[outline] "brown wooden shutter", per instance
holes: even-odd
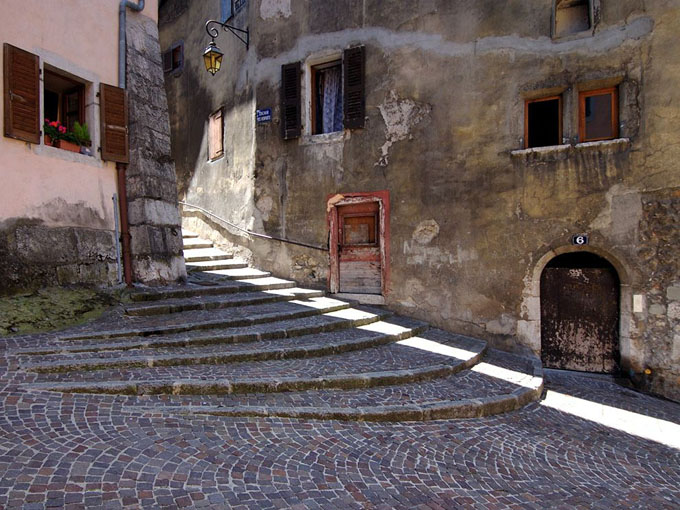
[[[4,54],[4,132],[5,136],[33,143],[40,143],[41,130],[39,85],[40,73],[38,56],[5,43],[3,48]]]
[[[101,151],[102,159],[112,161],[123,163],[129,163],[128,136],[128,121],[127,94],[125,90],[114,86],[104,84],[100,84],[100,106],[101,128]]]
[[[168,72],[172,71],[173,67],[173,60],[172,49],[166,51],[162,54],[163,66],[163,71],[167,73]]]
[[[343,92],[344,112],[343,122],[346,129],[350,129],[363,128],[365,123],[365,46],[359,46],[344,50],[343,55],[343,74],[344,88]]]
[[[212,160],[218,159],[224,155],[223,141],[224,135],[223,113],[221,109],[211,115],[209,119],[208,140],[209,159]]]
[[[300,81],[301,71],[301,66],[299,62],[289,64],[282,65],[282,102],[281,106],[282,126],[282,135],[284,139],[291,139],[301,136],[301,85]]]

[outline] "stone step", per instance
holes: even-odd
[[[426,334],[383,346],[321,357],[208,365],[156,367],[40,374],[37,382],[29,384],[32,388],[68,392],[131,394],[198,394],[213,395],[239,393],[259,393],[312,390],[333,388],[352,389],[426,381],[447,376],[474,365],[480,360],[486,347],[484,342],[434,331],[434,340],[428,339]]]
[[[146,289],[132,293],[130,297],[133,302],[151,302],[169,299],[184,298],[189,298],[201,296],[213,296],[243,292],[250,292],[262,290],[290,289],[296,286],[295,282],[281,279],[273,277],[240,281],[228,280],[216,282],[211,286],[190,284],[181,286],[171,287],[166,287],[158,289]]]
[[[224,260],[212,260],[186,263],[187,271],[205,271],[227,269],[245,268],[249,266],[246,262],[239,259],[228,259]]]
[[[326,297],[319,297],[302,300],[293,300],[233,308],[193,311],[176,314],[140,317],[122,317],[113,329],[107,322],[100,326],[90,327],[85,331],[62,334],[57,337],[61,341],[74,341],[94,339],[139,336],[166,335],[197,330],[233,327],[247,327],[257,324],[307,317],[349,308],[350,303]]]
[[[343,330],[389,319],[393,315],[386,310],[362,306],[357,306],[312,316],[274,322],[267,322],[253,325],[246,328],[239,327],[233,328],[189,331],[166,336],[120,337],[113,341],[88,343],[84,340],[75,340],[66,345],[46,345],[40,348],[34,347],[15,349],[12,354],[19,356],[22,363],[45,359],[40,355],[55,355],[51,359],[68,359],[72,355],[82,353],[83,357],[91,356],[92,351],[105,358],[110,350],[112,356],[117,356],[126,351],[139,349],[184,348],[220,344],[229,344],[271,341]]]
[[[75,371],[123,369],[150,367],[230,363],[248,361],[258,361],[315,357],[325,356],[380,346],[417,335],[427,329],[427,323],[410,319],[396,317],[389,321],[379,321],[355,328],[252,343],[221,344],[208,346],[192,345],[188,347],[176,346],[169,348],[144,348],[124,353],[113,351],[101,351],[93,353],[81,353],[34,356],[27,362],[22,362],[22,368],[39,373],[63,373]]]
[[[203,239],[197,237],[195,238],[183,238],[183,248],[187,250],[191,249],[204,248],[212,248],[213,244],[211,241]]]
[[[187,230],[183,228],[182,231],[182,238],[184,239],[188,239],[195,238],[199,237],[199,235],[193,231]]]
[[[226,260],[232,258],[232,255],[217,248],[198,248],[194,249],[187,249],[183,250],[185,261],[189,263],[204,261]]]
[[[359,389],[330,389],[312,390],[304,392],[185,396],[173,396],[171,402],[165,401],[165,409],[173,405],[183,412],[219,416],[278,417],[304,419],[321,419],[371,421],[421,421],[447,419],[475,418],[513,411],[541,398],[543,390],[543,377],[540,361],[535,358],[517,358],[509,363],[507,359],[508,354],[491,350],[481,362],[469,368],[435,380]]]
[[[224,279],[241,280],[262,278],[271,276],[271,272],[263,271],[249,267],[243,268],[226,269],[210,270],[203,270],[204,273],[216,276]]]
[[[323,292],[319,291],[294,287],[271,289],[253,292],[253,286],[248,289],[242,288],[241,292],[213,295],[204,295],[176,298],[170,298],[159,301],[136,303],[128,306],[124,309],[127,315],[136,317],[145,316],[173,314],[190,311],[232,308],[286,300],[305,299],[323,296]]]

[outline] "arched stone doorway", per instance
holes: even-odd
[[[619,328],[620,316],[620,281],[616,269],[605,259],[592,253],[583,251],[562,254],[554,258],[546,265],[541,274],[540,285],[541,329],[541,357],[545,367],[592,372],[614,373],[619,371],[620,363]]]

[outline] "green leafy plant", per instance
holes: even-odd
[[[87,123],[80,124],[77,120],[74,124],[72,133],[68,133],[73,135],[74,142],[82,146],[89,146],[91,143],[90,133],[88,128]]]

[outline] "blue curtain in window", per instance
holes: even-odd
[[[221,22],[225,22],[227,20],[232,17],[232,0],[220,0],[221,10]]]

